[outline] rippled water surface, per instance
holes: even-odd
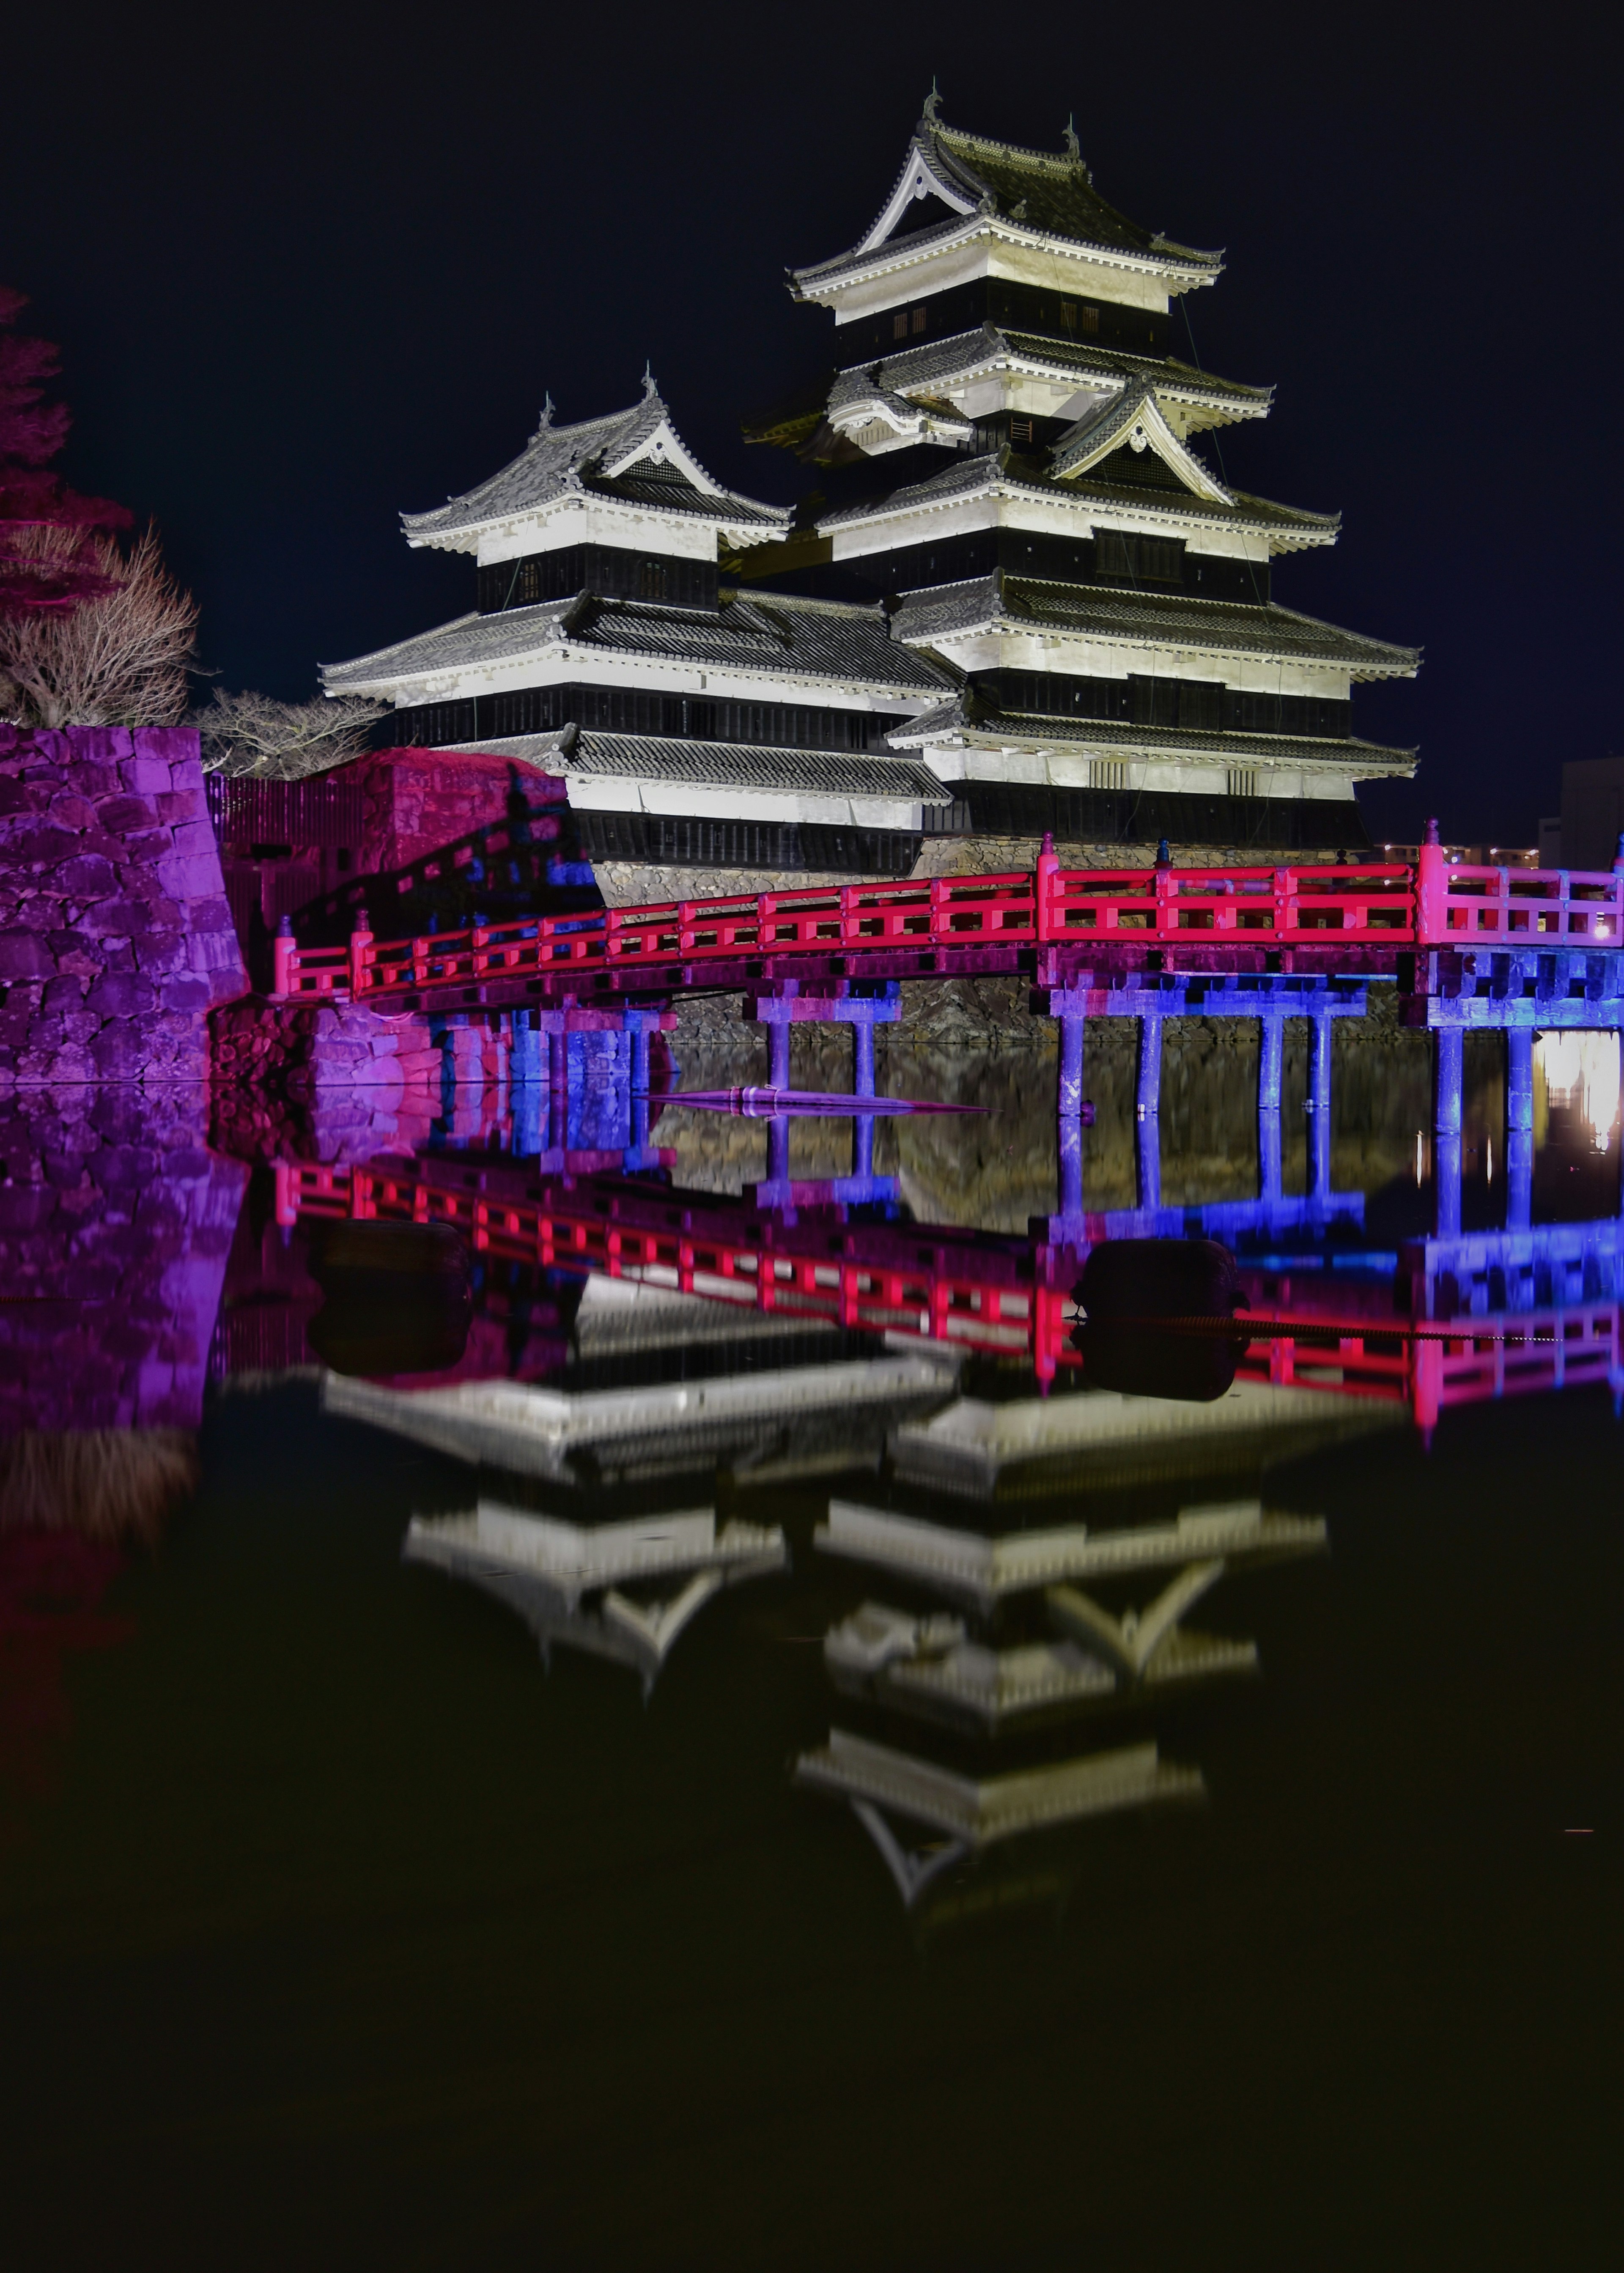
[[[1330,1140],[1315,1153],[1305,1054],[1289,1034],[1275,1178],[1252,1029],[1170,1029],[1158,1121],[1139,1119],[1128,1042],[1089,1028],[1090,1129],[1056,1130],[1055,1056],[1035,1048],[882,1050],[881,1091],[987,1108],[969,1114],[762,1121],[636,1099],[613,1053],[583,1055],[570,1098],[461,1091],[412,1110],[290,1110],[250,1142],[229,1100],[89,1091],[0,1099],[0,1950],[7,2219],[19,2264],[1588,2263],[1601,2260],[1617,2150],[1620,1754],[1620,1164],[1616,1046],[1541,1046],[1531,1141],[1509,1152],[1499,1048],[1469,1040],[1460,1168],[1434,1139],[1427,1045],[1376,1020],[1337,1038]],[[1114,1242],[1212,1238],[1231,1256],[1252,1338],[1155,1332],[1152,1374],[1120,1390],[1071,1299],[1085,1259]],[[712,1035],[669,1076],[690,1090],[763,1077],[755,1041]],[[843,1089],[851,1046],[797,1032],[795,1081]],[[1154,1367],[1175,1343],[1222,1393],[1194,1402]]]

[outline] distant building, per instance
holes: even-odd
[[[1558,854],[1548,865],[1590,871],[1612,869],[1624,825],[1624,755],[1568,762],[1563,767],[1561,807],[1555,849],[1545,835],[1553,824],[1541,821],[1541,844]]]
[[[1064,844],[1333,850],[1367,842],[1354,796],[1358,781],[1411,774],[1415,754],[1357,739],[1350,704],[1355,682],[1414,675],[1419,655],[1276,605],[1270,585],[1274,557],[1334,544],[1339,521],[1237,491],[1197,445],[1208,431],[1267,415],[1270,390],[1209,375],[1170,353],[1171,304],[1217,281],[1222,261],[1138,228],[1099,196],[1070,130],[1060,154],[1029,152],[946,128],[932,94],[881,214],[853,250],[793,274],[795,297],[833,314],[834,374],[746,428],[748,439],[793,450],[818,486],[793,513],[726,490],[687,449],[651,379],[633,409],[565,426],[551,412],[512,464],[441,508],[402,516],[409,542],[474,556],[475,610],[448,625],[324,671],[326,688],[395,702],[402,742],[494,752],[564,779],[585,851],[611,897],[646,896],[658,872],[891,874],[957,866],[972,855],[942,838],[1032,839],[1049,829]]]

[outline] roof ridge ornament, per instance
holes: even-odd
[[[643,397],[645,402],[658,398],[658,386],[651,371],[651,359],[645,358],[645,371],[643,376]]]
[[[933,72],[930,90],[924,101],[921,111],[921,122],[935,125],[940,123],[940,105],[941,100],[936,77]]]
[[[538,431],[545,431],[552,428],[553,423],[555,405],[549,391],[545,392]]]
[[[1080,145],[1075,128],[1073,113],[1068,115],[1064,140],[1067,154],[1074,161],[1081,162]]]

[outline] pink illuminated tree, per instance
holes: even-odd
[[[49,467],[63,446],[70,422],[65,406],[45,401],[45,388],[60,369],[55,345],[11,330],[26,301],[22,294],[0,286],[0,619],[24,619],[44,613],[69,614],[85,601],[106,597],[118,589],[119,578],[109,572],[106,544],[96,545],[94,534],[127,526],[131,515],[116,503],[75,493]]]

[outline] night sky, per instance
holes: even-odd
[[[831,317],[791,304],[782,272],[853,244],[887,197],[933,71],[950,124],[1057,149],[1069,109],[1101,192],[1143,224],[1227,254],[1228,273],[1185,303],[1204,365],[1278,390],[1267,423],[1217,437],[1228,477],[1266,496],[1345,515],[1341,544],[1276,567],[1282,603],[1427,651],[1419,680],[1356,692],[1357,731],[1423,752],[1416,785],[1363,793],[1373,835],[1410,835],[1434,810],[1450,837],[1524,843],[1559,800],[1561,761],[1624,749],[1619,710],[1618,289],[1609,264],[1620,220],[1617,18],[1549,7],[1530,17],[1410,9],[713,11],[505,5],[458,9],[39,10],[8,26],[0,275],[33,297],[25,325],[62,343],[75,428],[64,464],[71,479],[158,520],[173,566],[202,602],[201,663],[223,685],[311,694],[316,671],[470,607],[471,563],[408,551],[395,521],[487,476],[523,446],[548,388],[564,420],[633,403],[648,358],[688,441],[722,479],[786,502],[807,483],[792,457],[740,443],[738,418],[830,362]]]

